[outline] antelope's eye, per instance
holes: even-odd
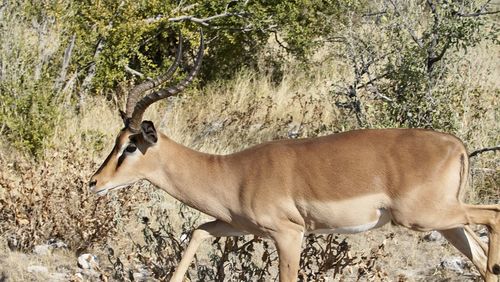
[[[137,148],[134,144],[131,144],[127,146],[125,150],[126,152],[131,153],[135,152]]]

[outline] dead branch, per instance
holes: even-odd
[[[463,13],[457,13],[457,16],[462,17],[477,17],[487,15],[497,14],[500,13],[500,11],[489,11],[485,12],[481,12],[465,14]]]
[[[211,16],[206,18],[200,18],[193,16],[188,15],[171,18],[168,18],[168,21],[172,22],[189,21],[208,27],[210,26],[210,21],[217,19],[227,17],[238,16],[242,16],[246,13],[232,13],[227,12],[220,14]]]
[[[73,35],[64,53],[63,61],[59,77],[56,81],[54,88],[57,91],[61,90],[62,87],[65,80],[66,80],[67,70],[68,69],[71,58],[72,52],[75,44],[76,34],[73,34]]]
[[[415,31],[410,25],[406,23],[406,19],[404,23],[403,21],[403,26],[407,31],[410,35],[414,42],[422,49],[425,47],[423,42],[421,38],[418,37]],[[400,12],[400,9],[396,2],[393,0],[389,0],[389,2],[392,6],[396,15],[403,18]]]
[[[495,146],[493,147],[488,147],[476,150],[469,154],[469,158],[473,157],[479,154],[481,154],[485,152],[492,151],[496,151],[500,150],[500,146]]]
[[[199,5],[198,3],[194,3],[196,4],[191,4],[184,7],[179,6],[173,9],[172,12],[174,14],[180,12],[185,12],[189,11],[193,9]]]
[[[495,14],[500,13],[500,11],[487,11],[487,6],[491,4],[491,0],[487,0],[477,11],[478,12],[470,13],[464,13],[460,11],[455,14],[456,16],[461,17],[477,17],[487,15]]]
[[[152,80],[152,78],[148,77],[147,77],[142,73],[138,71],[131,68],[128,65],[124,67],[124,70],[128,73],[132,75],[140,77],[142,79],[147,78],[145,79]]]

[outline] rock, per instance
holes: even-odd
[[[72,280],[77,281],[84,281],[84,277],[83,277],[82,273],[76,273],[72,278],[71,280],[74,281]]]
[[[262,124],[260,123],[256,123],[258,124],[254,124],[250,125],[249,130],[251,132],[257,132],[262,128]]]
[[[203,136],[207,136],[220,131],[224,128],[224,120],[215,120],[210,123],[206,124],[206,125],[201,134]]]
[[[481,241],[482,241],[487,244],[489,243],[489,239],[488,235],[489,233],[486,227],[481,228],[478,232],[478,235]]]
[[[292,139],[296,139],[300,136],[300,132],[299,129],[295,129],[288,131],[287,136],[288,134],[288,138]]]
[[[134,273],[133,274],[134,281],[145,281],[147,280],[147,276],[144,273],[136,272]]]
[[[18,243],[19,243],[16,237],[11,235],[12,236],[8,236],[7,240],[8,246],[11,251],[17,251],[18,247]]]
[[[97,269],[99,264],[97,259],[94,255],[90,254],[83,254],[78,257],[78,266],[83,269]]]
[[[437,231],[432,231],[431,233],[427,234],[423,237],[424,240],[430,242],[442,241],[443,239],[443,238],[442,234]]]
[[[68,245],[63,242],[56,239],[50,239],[48,242],[48,243],[51,247],[55,249],[59,249],[62,248],[67,249]]]
[[[26,270],[31,273],[44,274],[48,273],[48,268],[43,266],[37,265],[27,266]]]
[[[50,245],[44,244],[42,245],[36,245],[33,250],[34,253],[38,255],[46,255],[50,253],[52,248]]]
[[[188,239],[189,238],[188,234],[184,233],[182,233],[180,237],[180,241],[181,243]]]
[[[288,138],[293,139],[295,139],[299,137],[301,133],[301,124],[299,123],[291,122],[288,126],[288,133],[287,131]]]
[[[46,255],[50,253],[54,249],[67,248],[67,246],[64,242],[56,240],[57,239],[51,239],[49,240],[48,240],[47,244],[37,245],[33,248],[33,252],[38,255]]]
[[[445,269],[451,270],[460,274],[464,272],[464,269],[467,263],[464,258],[460,257],[447,257],[449,258],[445,258],[441,261],[440,266]]]
[[[57,281],[68,281],[68,275],[64,273],[55,272],[50,274],[50,281],[56,282]]]
[[[136,269],[134,273],[133,274],[134,281],[148,281],[149,274],[147,269],[143,266],[138,266],[140,267],[136,267]]]
[[[100,277],[100,273],[92,269],[84,269],[83,271],[82,269],[82,274],[83,274],[85,278],[97,278]],[[85,279],[86,281],[90,279],[86,279]],[[91,279],[92,280],[94,279]]]

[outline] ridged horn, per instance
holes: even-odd
[[[127,117],[131,117],[135,106],[141,94],[156,87],[160,85],[169,79],[170,79],[173,74],[176,70],[180,62],[182,54],[182,40],[183,42],[182,33],[179,36],[179,43],[175,59],[171,66],[168,68],[166,72],[160,75],[154,79],[148,80],[132,88],[127,98],[126,110],[125,112]]]
[[[162,99],[169,97],[178,95],[183,90],[189,85],[200,70],[202,60],[204,52],[204,46],[203,33],[200,28],[200,44],[193,69],[190,72],[187,76],[176,85],[166,88],[164,88],[149,94],[144,97],[136,103],[130,120],[128,126],[132,131],[136,132],[140,132],[140,126],[144,112],[150,105]]]

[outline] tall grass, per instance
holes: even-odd
[[[5,130],[16,131],[8,138],[0,137],[0,239],[11,248],[27,252],[35,245],[53,238],[63,239],[75,252],[102,248],[115,238],[121,238],[121,245],[128,245],[128,235],[140,237],[140,232],[127,229],[131,222],[138,222],[145,211],[160,214],[166,210],[174,211],[169,220],[181,220],[172,206],[159,203],[172,201],[161,192],[151,189],[134,187],[107,198],[97,198],[87,192],[86,182],[111,148],[114,137],[122,126],[116,101],[110,101],[103,97],[89,97],[78,114],[64,98],[76,96],[76,90],[70,89],[63,95],[53,91],[57,75],[44,62],[62,51],[58,37],[59,27],[46,23],[41,34],[22,21],[17,25],[19,14],[13,13],[8,17],[4,15],[0,39],[2,64],[0,83],[1,111],[0,130],[5,136]],[[351,111],[335,106],[340,99],[332,89],[334,81],[349,80],[351,75],[345,62],[319,53],[307,71],[294,62],[285,65],[281,79],[277,82],[268,69],[258,71],[240,70],[231,81],[212,82],[202,89],[189,89],[180,97],[161,102],[151,107],[146,114],[163,132],[184,145],[209,153],[227,154],[261,142],[277,139],[311,137],[358,128],[359,124]],[[470,150],[500,144],[500,110],[498,97],[500,92],[499,46],[479,46],[463,54],[460,63],[448,67],[449,79],[441,86],[449,91],[457,108],[451,119],[456,129],[453,133],[462,139]],[[497,153],[485,153],[473,159],[471,187],[467,200],[476,203],[497,203],[500,198],[500,160]],[[368,93],[361,93],[360,98],[366,114],[367,124],[375,128],[398,126],[387,122],[384,102],[372,100]],[[39,158],[35,161],[18,148],[27,145]]]
[[[52,16],[33,18],[27,17],[26,7],[20,3],[3,3],[0,15],[0,132],[5,140],[14,147],[26,151],[33,156],[40,157],[43,153],[48,137],[52,135],[60,114],[58,105],[62,102],[61,92],[56,90],[55,86],[62,58],[61,40],[63,29]]]

